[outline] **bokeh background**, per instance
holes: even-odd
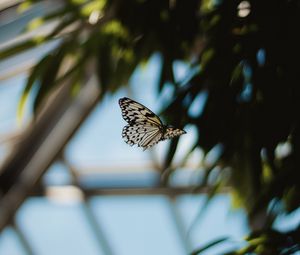
[[[29,254],[102,254],[106,255],[163,254],[300,254],[299,165],[299,80],[297,76],[299,49],[299,1],[188,1],[108,1],[99,0],[39,1],[11,1],[1,0],[0,8],[0,254],[18,255]],[[120,135],[125,124],[117,100],[125,95],[145,105],[161,116],[165,122],[184,128],[188,133],[178,139],[163,142],[144,152],[140,148],[127,146]]]

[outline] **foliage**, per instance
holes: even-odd
[[[291,254],[299,249],[299,240],[290,235],[294,230],[299,232],[299,228],[283,234],[272,229],[273,219],[280,213],[291,213],[300,207],[300,153],[300,128],[299,124],[300,94],[298,67],[300,56],[299,23],[300,25],[300,2],[295,0],[258,1],[184,0],[68,0],[53,12],[30,22],[27,29],[32,29],[55,20],[59,22],[49,34],[32,38],[6,49],[0,53],[0,59],[7,58],[56,39],[60,43],[54,50],[39,61],[30,74],[20,105],[21,112],[28,95],[34,86],[38,89],[33,103],[36,111],[50,91],[67,79],[83,83],[83,77],[87,69],[94,71],[98,76],[102,94],[116,90],[127,81],[137,65],[145,61],[155,52],[160,52],[163,62],[158,89],[160,93],[165,85],[171,83],[174,87],[172,100],[162,113],[177,127],[189,123],[198,129],[198,137],[190,153],[198,147],[202,148],[206,155],[218,151],[218,158],[207,169],[207,180],[213,168],[220,167],[216,191],[220,186],[229,184],[233,186],[234,203],[247,209],[250,223],[255,222],[262,212],[266,220],[260,221],[259,231],[250,236],[248,240],[249,245],[242,251],[236,251],[229,254]],[[190,74],[184,82],[174,81],[173,62],[179,59],[185,61],[190,67]],[[163,167],[170,172],[172,160],[176,150],[177,142],[175,139],[171,144]],[[199,114],[191,113],[190,106],[203,94],[208,95],[203,109],[199,109]],[[37,0],[26,0],[20,8],[30,8]],[[65,70],[61,70],[70,59],[72,64]],[[89,68],[92,62],[93,68]]]

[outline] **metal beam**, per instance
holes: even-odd
[[[164,195],[173,198],[181,195],[190,194],[208,194],[210,190],[209,187],[204,187],[200,189],[196,186],[176,187],[142,187],[134,188],[130,187],[116,188],[92,188],[80,186],[76,186],[88,197],[95,196],[128,196],[151,195]],[[47,196],[47,193],[52,189],[58,189],[58,193],[64,193],[64,188],[68,188],[71,186],[52,186],[44,187],[40,186],[39,189],[32,190],[29,195],[32,196]],[[217,193],[225,194],[230,192],[230,187],[224,187]]]
[[[15,148],[4,164],[0,172],[0,188],[2,195],[0,202],[0,232],[4,227],[10,221],[19,207],[47,169],[52,163],[78,128],[98,102],[100,96],[100,92],[97,79],[93,76],[82,89],[76,97],[71,96],[69,83],[62,87],[59,91],[56,91],[56,95],[37,119],[33,126],[29,128],[22,138],[20,143]]]

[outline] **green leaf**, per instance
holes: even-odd
[[[101,88],[105,91],[109,86],[110,85],[113,71],[113,67],[110,51],[110,49],[108,45],[104,45],[99,49],[97,59],[97,75],[100,82],[100,84]]]
[[[158,85],[159,92],[161,92],[165,83],[165,82],[169,81],[173,83],[175,82],[173,71],[172,60],[165,56],[163,59],[163,61],[160,75],[159,86]]]
[[[36,18],[30,21],[28,24],[26,29],[29,31],[36,29],[44,24],[45,24],[45,20],[43,18],[39,17],[37,18]]]
[[[52,56],[53,55],[47,55],[41,59],[36,65],[33,69],[27,80],[27,82],[23,92],[22,93],[18,106],[17,113],[17,118],[20,123],[21,121],[23,116],[24,110],[25,105],[31,90],[33,86],[35,81],[36,81],[40,78],[42,74],[45,70],[47,66],[47,63],[51,60]]]
[[[61,20],[63,21],[60,24],[65,20],[69,20],[73,18],[73,20],[77,19],[72,17],[77,17],[73,14],[75,13],[71,13],[69,8],[61,8],[56,11],[54,11],[41,17],[39,17],[35,18],[28,23],[25,29],[27,31],[33,30],[37,28],[54,19]],[[65,15],[68,14],[70,15]]]
[[[207,48],[209,49],[206,49],[203,53],[201,57],[201,68],[204,69],[207,67],[208,63],[210,63],[210,61],[214,58],[216,53],[215,54],[215,49],[211,48]]]
[[[162,168],[166,169],[170,166],[175,154],[177,146],[179,140],[178,136],[177,138],[172,139],[170,145],[168,149],[167,156],[165,159],[164,163],[164,167]]]
[[[57,49],[53,54],[50,61],[47,66],[47,70],[43,73],[40,80],[41,82],[39,89],[38,89],[36,97],[34,101],[33,108],[35,113],[43,100],[48,94],[57,84],[57,75],[62,63],[64,58],[77,46],[77,42],[75,41],[67,41],[58,48]]]
[[[37,41],[33,39],[29,39],[29,40],[14,45],[8,48],[1,51],[0,52],[0,60],[2,60],[6,58],[8,58],[12,56],[23,52],[37,46],[38,42]]]
[[[76,21],[78,19],[74,16],[73,16],[66,18],[61,21],[53,30],[48,36],[47,34],[47,38],[50,39],[56,36],[57,35],[67,27]]]
[[[106,4],[106,0],[95,0],[86,4],[81,8],[80,13],[84,16],[90,16],[92,12],[97,11],[103,11],[104,8]]]
[[[43,1],[41,0],[26,0],[28,1],[24,1],[18,6],[17,11],[21,13],[22,13],[30,9],[34,4]]]
[[[163,186],[169,185],[168,184],[169,178],[172,173],[174,169],[171,167],[171,163],[174,157],[176,150],[178,142],[178,137],[171,140],[170,145],[166,154],[166,156],[163,163],[161,177],[161,182]]]
[[[67,4],[66,6],[62,7],[62,8],[45,15],[44,17],[43,15],[43,20],[48,21],[54,19],[63,17],[66,14],[70,14],[72,17],[74,14],[74,12],[72,12],[72,8]]]
[[[242,79],[243,81],[243,66],[240,64],[238,64],[234,69],[231,76],[230,85],[235,85],[233,84],[240,83]]]

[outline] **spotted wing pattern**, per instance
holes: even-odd
[[[138,123],[142,123],[146,124],[147,123],[151,123],[158,126],[162,126],[163,125],[159,117],[146,107],[139,103],[131,99],[124,97],[119,100],[119,104],[122,112],[122,116],[125,121],[130,124]]]
[[[142,147],[144,150],[151,147],[156,144],[160,141],[162,137],[162,133],[160,129],[154,125],[146,124],[147,125],[141,124],[137,124],[129,125],[129,124],[124,127],[122,132],[122,136],[125,142],[132,146],[133,145],[137,143],[138,147]]]
[[[185,133],[186,132],[182,130],[164,126],[158,116],[156,115],[150,110],[148,108],[137,102],[128,98],[124,97],[119,100],[119,104],[122,112],[122,117],[128,124],[123,128],[122,135],[123,138],[126,143],[132,146],[132,145],[136,144],[144,150],[151,147],[159,142],[159,141],[175,137]]]

